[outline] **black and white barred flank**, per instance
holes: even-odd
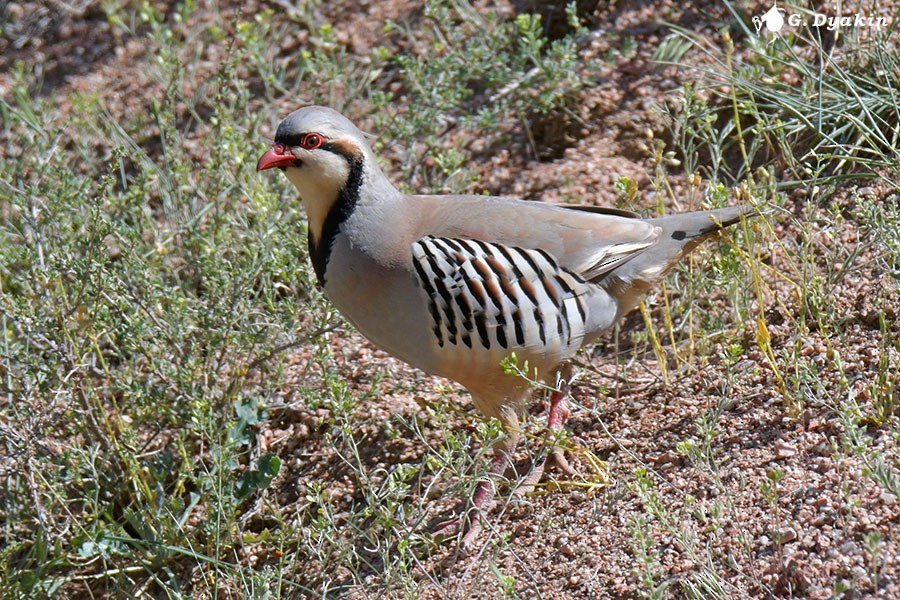
[[[547,349],[566,354],[578,350],[584,337],[587,318],[585,296],[589,286],[582,278],[561,268],[552,256],[540,249],[526,249],[477,240],[444,238],[428,236],[412,244],[413,261],[417,278],[428,299],[432,330],[439,346],[452,345],[479,346],[485,350],[528,348]]]

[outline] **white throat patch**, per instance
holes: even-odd
[[[344,157],[328,152],[316,152],[314,158],[306,157],[299,158],[304,164],[300,167],[290,167],[286,169],[285,174],[298,191],[306,211],[310,229],[315,239],[320,239],[324,222],[331,208],[338,198],[340,191],[346,184],[350,173],[350,166]]]

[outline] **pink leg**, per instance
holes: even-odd
[[[479,481],[472,498],[472,505],[462,517],[441,525],[435,535],[448,536],[457,531],[460,526],[467,527],[460,544],[462,550],[471,547],[481,531],[482,526],[481,517],[491,506],[496,492],[496,482],[503,474],[509,464],[509,455],[514,451],[521,435],[510,430],[504,444],[497,445],[491,467],[483,480]],[[575,472],[564,456],[562,448],[556,445],[556,437],[565,424],[570,414],[568,395],[568,383],[572,377],[571,368],[568,364],[560,374],[560,389],[551,393],[548,420],[548,427],[553,445],[550,454],[525,477],[516,489],[515,494],[523,495],[532,490],[542,477],[548,460],[552,458],[567,476],[574,476]]]
[[[463,549],[469,548],[473,545],[479,534],[482,526],[482,515],[492,506],[494,497],[496,493],[496,483],[498,478],[502,477],[510,461],[507,451],[496,448],[491,467],[485,477],[478,484],[472,498],[472,506],[468,511],[465,518],[468,529],[463,536],[460,545]],[[509,447],[508,451],[512,452],[513,448]]]
[[[570,414],[568,395],[568,379],[562,384],[563,390],[553,392],[550,399],[550,405],[548,419],[548,427],[552,436],[556,437],[565,424]],[[575,472],[566,459],[561,448],[554,443],[552,455],[557,464],[564,473],[569,476],[573,476]]]
[[[496,492],[495,479],[502,476],[506,469],[509,463],[508,455],[503,450],[497,449],[490,468],[485,477],[478,484],[472,498],[472,509],[477,510],[488,509]]]
[[[454,534],[461,527],[467,528],[459,546],[464,549],[470,547],[477,538],[481,529],[481,517],[492,505],[496,490],[497,480],[502,477],[507,467],[510,463],[509,454],[513,452],[521,434],[508,432],[508,436],[504,443],[498,443],[494,450],[495,454],[490,468],[483,479],[478,483],[472,497],[471,506],[463,516],[439,525],[435,535],[440,536],[448,536]]]
[[[550,453],[540,464],[536,465],[524,480],[520,484],[515,493],[522,495],[530,493],[542,478],[548,461],[552,458],[564,474],[570,477],[577,475],[575,471],[564,456],[563,449],[556,444],[556,437],[564,426],[570,414],[568,395],[568,383],[571,378],[571,367],[567,365],[560,376],[560,389],[551,393],[548,420],[549,437],[553,445]]]
[[[568,385],[563,383],[564,389],[561,391],[555,391],[551,394],[548,421],[548,426],[551,432],[557,433],[564,425],[570,415],[568,396]]]

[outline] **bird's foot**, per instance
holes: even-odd
[[[441,521],[434,525],[431,534],[435,540],[442,541],[451,537],[455,536],[458,532],[463,519],[461,516],[454,516],[454,517]]]
[[[481,510],[472,508],[465,515],[453,518],[439,524],[433,533],[433,538],[439,543],[451,538],[459,537],[458,546],[459,550],[464,553],[468,552],[474,545],[481,533],[483,516]],[[463,535],[459,538],[461,531]]]
[[[514,493],[519,496],[524,496],[533,492],[542,479],[546,470],[549,465],[555,463],[557,468],[566,476],[572,478],[578,477],[578,474],[566,458],[562,447],[554,445],[547,455],[538,463],[534,466],[524,479],[522,479],[516,487]]]
[[[572,374],[568,369],[560,379],[560,389],[556,390],[551,394],[549,411],[547,423],[547,433],[548,441],[552,446],[548,454],[536,465],[520,484],[514,492],[518,495],[523,496],[531,493],[540,482],[549,463],[553,462],[566,477],[576,477],[577,473],[565,456],[563,447],[559,445],[559,437],[570,414],[568,395],[568,381]]]
[[[516,447],[519,437],[518,433],[509,432],[510,437],[505,447],[507,451],[497,448],[491,467],[485,477],[479,482],[473,495],[470,507],[462,516],[440,523],[434,533],[435,538],[443,540],[462,533],[459,544],[461,550],[468,550],[478,538],[482,528],[485,514],[493,505],[497,482],[503,475],[510,462],[508,453]],[[551,394],[547,425],[550,448],[548,452],[515,487],[513,493],[520,498],[532,492],[542,479],[548,464],[552,461],[566,477],[576,478],[578,475],[565,456],[563,448],[559,444],[560,435],[570,412],[568,398],[568,380],[571,375],[567,370],[561,380],[561,388]]]
[[[472,547],[480,533],[484,516],[493,506],[496,493],[496,482],[503,474],[510,461],[505,452],[497,450],[492,462],[491,467],[485,476],[477,485],[471,500],[471,505],[464,514],[438,524],[433,534],[436,539],[444,540],[457,535],[464,531],[459,544],[461,550],[466,550]]]

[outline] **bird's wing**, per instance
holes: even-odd
[[[432,332],[439,346],[452,345],[504,353],[511,349],[529,348],[540,354],[552,354],[559,360],[577,350],[583,341],[587,319],[588,284],[580,277],[561,267],[549,253],[541,249],[529,249],[476,239],[425,236],[412,244],[412,258],[415,275],[428,303]]]
[[[550,255],[560,267],[588,281],[597,279],[635,256],[658,239],[662,229],[641,219],[582,208],[563,208],[542,203],[480,196],[441,197],[437,196],[413,196],[409,201],[416,203],[418,217],[417,230],[421,237],[428,235],[445,238],[477,240],[517,248],[541,251]]]

